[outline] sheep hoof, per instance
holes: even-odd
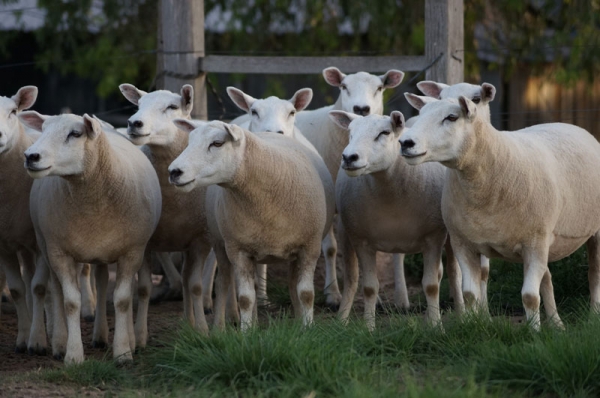
[[[33,347],[29,347],[28,350],[28,354],[31,356],[37,355],[38,356],[45,356],[47,355],[47,351],[46,347],[42,347],[37,346]]]
[[[21,343],[16,345],[15,348],[15,353],[23,353],[27,352],[27,346],[25,342],[23,342]]]
[[[92,347],[95,348],[101,349],[105,349],[107,346],[106,342],[102,341],[98,341],[94,340],[93,342],[92,340]]]
[[[65,355],[65,353],[59,353],[61,352],[53,354],[53,358],[58,361],[62,361]]]
[[[88,323],[93,323],[95,320],[95,316],[93,315],[86,315],[88,316],[84,316],[84,321]]]

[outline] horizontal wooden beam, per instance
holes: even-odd
[[[199,59],[199,68],[201,72],[224,73],[273,74],[317,74],[329,66],[335,66],[345,73],[352,73],[363,71],[374,73],[379,72],[383,73],[391,69],[396,69],[406,72],[420,71],[429,64],[425,56],[359,56],[325,57],[271,56],[235,56],[209,55]]]

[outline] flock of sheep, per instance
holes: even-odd
[[[374,329],[379,286],[375,258],[377,251],[394,253],[395,305],[409,307],[403,267],[404,253],[423,253],[424,269],[422,282],[427,301],[427,321],[440,325],[439,296],[443,250],[456,312],[479,308],[486,313],[489,257],[524,263],[523,304],[532,328],[540,329],[540,292],[549,321],[562,328],[556,308],[548,262],[565,258],[586,242],[589,255],[589,280],[592,310],[600,310],[600,172],[600,145],[586,130],[564,123],[543,124],[514,132],[498,132],[490,123],[489,103],[496,96],[493,85],[456,84],[452,86],[426,81],[417,84],[426,97],[405,93],[408,102],[421,113],[407,122],[398,110],[383,116],[383,91],[398,86],[405,75],[394,69],[379,77],[363,72],[347,75],[332,66],[322,71],[326,82],[341,89],[335,105],[307,112],[313,90],[301,89],[290,99],[256,99],[231,86],[227,91],[234,103],[248,114],[229,123],[192,120],[193,88],[186,84],[178,94],[163,90],[147,93],[127,83],[120,86],[122,94],[138,108],[124,133],[95,117],[70,115],[46,116],[28,110],[37,98],[37,87],[24,86],[13,97],[0,97],[0,287],[7,282],[18,313],[17,351],[46,355],[48,326],[53,355],[68,363],[84,361],[79,315],[90,305],[89,264],[80,283],[80,263],[93,264],[97,294],[93,338],[94,347],[109,344],[106,314],[107,264],[116,263],[114,357],[119,361],[131,360],[134,348],[146,346],[148,305],[151,291],[151,256],[158,257],[172,286],[182,284],[184,317],[203,333],[209,330],[204,311],[213,309],[215,327],[223,328],[228,315],[245,330],[255,323],[257,301],[266,298],[266,263],[289,263],[289,289],[295,314],[306,325],[313,323],[314,271],[322,250],[326,265],[325,293],[328,305],[339,306],[340,319],[348,319],[361,272],[367,326]],[[344,262],[344,291],[340,295],[335,266],[338,241]],[[184,252],[181,277],[170,259],[171,252]],[[135,326],[133,320],[132,296],[136,272],[138,303]],[[331,224],[337,210],[337,241]],[[216,273],[214,309],[211,297]]]

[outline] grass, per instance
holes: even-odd
[[[101,361],[89,360],[80,365],[41,371],[34,376],[53,383],[69,383],[100,388],[110,394],[122,396],[188,396],[211,397],[231,396],[284,397],[493,397],[507,396],[588,397],[600,396],[600,317],[589,315],[587,272],[585,252],[581,249],[567,260],[551,265],[556,296],[566,327],[564,331],[555,330],[544,324],[542,331],[538,333],[506,316],[520,311],[520,288],[522,281],[522,266],[492,261],[489,293],[493,319],[472,314],[460,319],[450,312],[445,314],[443,329],[428,326],[419,314],[402,315],[390,312],[378,315],[378,328],[371,334],[356,315],[346,326],[330,316],[317,318],[314,326],[307,329],[288,317],[290,303],[287,289],[270,282],[271,315],[258,327],[243,334],[233,328],[204,337],[183,323],[161,339],[161,344],[135,356],[134,365],[121,368],[109,359]],[[419,257],[410,257],[406,266],[411,278],[419,278]],[[442,300],[447,300],[447,286],[442,285]]]

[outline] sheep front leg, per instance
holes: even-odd
[[[555,327],[559,329],[564,329],[564,326],[558,314],[557,308],[554,295],[551,273],[548,269],[544,274],[541,282],[540,291],[545,311],[549,322]]]
[[[90,274],[91,276],[91,264],[81,264],[79,280],[79,284],[81,292],[82,300],[82,309],[81,314],[86,322],[93,322],[95,317],[95,297],[92,290],[91,281]]]
[[[406,282],[404,264],[405,254],[401,253],[395,253],[392,260],[393,264],[394,274],[394,302],[396,306],[400,309],[408,310],[410,307]]]
[[[211,250],[204,265],[202,277],[203,303],[204,309],[204,313],[208,314],[212,313],[213,307],[213,300],[212,298],[214,282],[217,266],[216,256],[214,250]]]
[[[313,253],[306,250],[300,253],[298,258],[292,266],[297,269],[297,274],[298,274],[296,291],[300,306],[303,325],[307,326],[311,325],[313,321],[314,299],[314,274],[319,256],[319,250],[315,249]],[[317,245],[314,247],[318,248],[320,246]]]
[[[481,271],[480,258],[479,254],[468,249],[454,238],[451,243],[454,253],[459,264],[462,275],[462,291],[466,309],[471,311],[479,309],[480,301],[480,291]]]
[[[21,266],[22,278],[25,284],[26,290],[26,300],[27,306],[29,313],[31,319],[33,315],[33,297],[32,282],[35,272],[35,253],[28,251],[18,251],[17,254],[18,260]]]
[[[379,288],[379,284],[376,269],[376,251],[365,244],[357,244],[355,247],[359,265],[362,273],[362,283],[364,299],[364,316],[368,329],[372,331],[375,329],[375,321],[376,307]]]
[[[450,242],[450,239],[448,238],[445,245],[446,257],[446,268],[448,276],[450,289],[450,295],[453,299],[455,311],[460,315],[464,314],[465,306],[462,291],[462,282],[461,280],[462,276],[461,271]]]
[[[524,282],[521,290],[523,305],[525,309],[527,319],[533,329],[539,332],[540,328],[540,315],[539,311],[540,301],[540,288],[542,280],[548,269],[547,263],[548,257],[548,245],[540,245],[536,247],[524,247],[523,251],[524,269]]]
[[[50,264],[56,275],[62,287],[62,295],[64,299],[64,312],[66,316],[68,334],[67,339],[66,354],[64,360],[66,364],[83,362],[84,356],[81,334],[80,320],[81,300],[81,294],[78,288],[78,269],[77,264],[72,257],[62,254],[58,254],[54,250],[49,258]]]
[[[30,355],[38,355],[45,356],[47,351],[47,346],[46,329],[44,321],[44,310],[49,274],[49,270],[47,265],[42,256],[38,255],[36,261],[35,273],[32,281],[33,301],[33,313],[31,329],[28,344],[28,351]]]
[[[216,329],[223,330],[225,326],[225,309],[230,291],[234,288],[233,277],[233,268],[224,247],[221,245],[217,245],[213,248],[219,267],[219,271],[216,277],[216,294],[214,306],[214,326]]]
[[[240,310],[240,316],[241,330],[245,331],[249,329],[253,326],[253,309],[256,298],[256,294],[254,286],[255,266],[251,259],[246,256],[242,253],[238,253],[235,257],[234,270],[236,285],[236,289],[238,293],[238,303]]]
[[[138,272],[138,282],[137,289],[138,297],[137,316],[134,329],[135,329],[135,339],[138,346],[145,349],[147,343],[148,333],[147,322],[150,298],[152,286],[151,275],[150,252],[145,252],[142,266]]]
[[[356,253],[345,231],[341,222],[338,222],[338,235],[344,262],[344,287],[340,307],[338,313],[339,320],[345,321],[347,320],[351,311],[358,285],[359,273],[359,267]]]
[[[189,273],[190,277],[183,282],[188,285],[188,290],[191,294],[192,305],[194,322],[192,323],[195,329],[205,334],[208,334],[208,326],[204,312],[202,285],[202,274],[204,263],[211,248],[200,245],[190,249],[186,254],[184,268],[187,274]]]
[[[442,249],[441,245],[432,245],[423,252],[424,269],[422,281],[423,289],[425,293],[427,304],[427,320],[431,325],[436,326],[441,325],[441,318],[439,306],[439,298],[440,274],[443,273],[443,268],[440,272],[441,256]]]
[[[332,224],[329,231],[322,242],[322,250],[325,260],[325,287],[324,292],[326,296],[326,305],[334,311],[338,311],[342,298],[337,279],[336,261],[337,251],[337,242],[333,230],[333,224]]]
[[[96,265],[94,272],[95,276],[97,296],[96,305],[96,313],[93,332],[92,347],[97,348],[106,348],[108,345],[108,337],[107,304],[107,291],[109,275],[107,266],[103,265]]]
[[[62,287],[58,277],[52,268],[49,268],[50,272],[50,288],[52,303],[52,310],[48,313],[52,314],[50,318],[52,322],[52,343],[53,357],[57,360],[63,360],[66,354],[67,344],[67,327],[65,315],[64,300]],[[49,261],[45,259],[47,265],[49,266]]]
[[[130,335],[129,331],[132,321],[131,317],[132,295],[132,284],[135,273],[141,268],[144,254],[143,250],[129,252],[127,256],[119,258],[117,265],[117,272],[116,283],[113,298],[115,309],[115,328],[113,344],[113,357],[119,362],[132,361],[132,347],[135,346],[130,339],[135,339],[135,335]]]
[[[598,232],[591,237],[590,237],[586,243],[588,254],[589,263],[588,278],[590,293],[590,304],[592,313],[600,314],[600,232]]]
[[[480,305],[482,313],[485,313],[489,314],[489,306],[487,292],[487,287],[489,276],[490,263],[488,258],[484,255],[480,255],[481,278],[480,285]]]
[[[31,318],[26,299],[26,294],[27,288],[22,278],[20,265],[16,253],[1,252],[0,255],[0,262],[4,267],[10,293],[16,308],[18,323],[18,334],[14,352],[21,353],[26,352],[27,348],[27,341],[30,333],[31,323]]]

